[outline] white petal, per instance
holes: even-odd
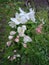
[[[10,34],[11,35],[13,35],[17,33],[15,31],[11,31]]]
[[[26,29],[26,26],[24,25],[23,24],[22,28],[25,32]]]
[[[20,37],[24,37],[26,35],[23,33],[19,33],[19,34]]]
[[[15,18],[11,18],[11,21],[15,22],[16,25],[17,23],[17,25],[21,23]]]
[[[14,37],[10,35],[8,38],[10,40],[14,39],[12,38]]]
[[[35,13],[34,8],[33,11],[31,7],[29,10],[29,11],[33,13],[34,15]]]
[[[19,26],[17,30],[18,32],[20,37],[23,37],[24,35],[24,30],[25,32],[24,28],[20,27]]]
[[[19,16],[24,16],[24,13],[20,13]]]
[[[17,14],[16,12],[15,17],[18,18],[19,16],[18,12]]]
[[[29,9],[30,11],[28,15],[30,19],[34,22],[35,22],[35,13],[34,8],[32,11],[32,8]]]
[[[11,21],[8,23],[11,28],[16,28],[16,24],[13,22]]]
[[[28,13],[20,13],[20,15],[21,17],[26,19],[29,20],[29,18]],[[24,20],[23,19],[23,21],[24,21]]]
[[[25,16],[27,19],[28,21],[29,19],[28,12]]]
[[[29,16],[32,21],[35,22],[35,15],[32,13],[30,13]]]
[[[18,27],[17,30],[19,34],[21,31],[21,27]]]
[[[27,20],[24,16],[22,17],[21,18],[21,23],[24,24],[28,21]]]
[[[20,13],[25,13],[20,7],[19,9]]]
[[[24,41],[23,39],[24,43],[31,42],[32,42],[32,40],[29,36],[25,35],[24,37]]]

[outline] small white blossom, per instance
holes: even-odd
[[[14,42],[15,40],[15,42],[19,42],[19,38],[15,38]]]
[[[20,37],[23,37],[25,34],[24,33],[26,29],[26,26],[24,25],[21,26],[23,27],[18,27],[17,31],[18,31]]]
[[[10,34],[11,35],[15,35],[17,33],[15,31],[11,31]]]
[[[11,28],[16,28],[16,26],[15,22],[11,21],[10,20],[9,25]]]
[[[15,18],[11,18],[11,21],[15,23],[17,25],[26,23],[27,21],[26,17],[23,15],[25,14],[21,15],[17,13],[16,12]],[[21,12],[21,14],[22,14],[22,13]]]
[[[32,42],[32,40],[29,36],[25,35],[23,41],[24,43],[31,42]]]
[[[11,45],[11,41],[9,41],[5,44],[9,47]]]
[[[14,39],[12,38],[14,37],[10,35],[8,38],[10,40]]]

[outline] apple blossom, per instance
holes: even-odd
[[[32,40],[29,36],[25,35],[23,41],[24,43],[31,42],[32,42]]]
[[[11,41],[9,41],[5,44],[9,47],[11,45]]]
[[[21,26],[23,27],[18,27],[17,31],[18,31],[20,37],[24,37],[25,34],[24,33],[26,29],[26,26],[24,25]]]
[[[17,33],[15,31],[11,31],[10,34],[11,35],[15,35]]]
[[[10,35],[8,38],[10,40],[14,39],[12,38],[14,37]]]
[[[11,21],[8,23],[11,28],[16,28],[16,26],[15,22]]]

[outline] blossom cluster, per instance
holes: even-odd
[[[17,43],[21,42],[20,41],[20,38],[23,37],[22,44],[24,48],[27,48],[27,44],[25,43],[30,42],[32,42],[32,38],[29,36],[25,34],[25,32],[27,29],[26,25],[24,24],[30,21],[27,20],[32,20],[32,22],[36,23],[35,14],[34,8],[32,11],[32,8],[30,8],[28,13],[24,12],[20,7],[19,9],[20,13],[16,13],[15,16],[15,18],[11,18],[11,22],[10,20],[9,25],[12,29],[13,28],[17,29],[17,31],[13,30],[11,31],[9,36],[8,37],[9,40],[6,44],[8,47],[11,46],[12,42],[13,41]],[[41,32],[43,25],[43,23],[39,24],[41,25],[37,25],[39,26],[35,29],[37,33],[42,33],[42,30]],[[15,58],[16,60],[16,57],[20,57],[20,54],[16,54],[16,55],[11,56],[13,57],[9,56],[8,55],[8,60],[9,58],[12,62]],[[15,27],[20,24],[21,24],[21,26]],[[18,33],[18,35],[15,34]],[[16,52],[16,50],[13,51]],[[17,37],[14,37],[15,36]]]

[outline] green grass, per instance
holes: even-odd
[[[18,46],[19,50],[18,48],[19,51],[17,52],[23,55],[22,56],[21,59],[22,59],[21,62],[21,64],[22,65],[24,65],[26,63],[30,64],[31,65],[31,64],[34,65],[49,65],[49,24],[47,10],[42,9],[42,10],[37,11],[36,14],[36,18],[38,23],[36,24],[32,23],[32,25],[30,20],[30,23],[26,24],[28,29],[26,32],[26,34],[27,34],[32,37],[33,40],[32,43],[27,43],[28,47],[27,49],[26,49],[22,47],[22,48]],[[11,62],[8,60],[7,59],[8,56],[13,54],[12,50],[13,51],[14,48],[15,50],[16,46],[16,45],[13,47],[12,46],[8,48],[6,47],[6,43],[8,40],[8,36],[10,32],[12,29],[8,26],[8,22],[9,22],[11,17],[13,17],[18,10],[19,6],[23,8],[26,8],[21,5],[24,5],[20,2],[8,2],[10,3],[6,3],[0,4],[1,5],[0,8],[0,13],[1,11],[0,15],[1,13],[0,21],[1,19],[0,23],[1,21],[0,30],[2,28],[2,31],[3,29],[2,27],[4,27],[5,30],[4,31],[0,33],[1,34],[0,37],[0,59],[1,57],[0,61],[0,65],[18,65],[19,64],[20,65],[18,62],[21,60],[19,60],[18,59],[19,59],[18,57],[16,61]],[[41,23],[39,20],[39,16],[42,20],[43,17],[45,21],[45,25],[44,25],[42,30],[43,34],[37,34],[35,33],[35,29],[37,26],[37,25]],[[6,23],[2,23],[2,21],[5,17],[5,21],[4,22]]]

